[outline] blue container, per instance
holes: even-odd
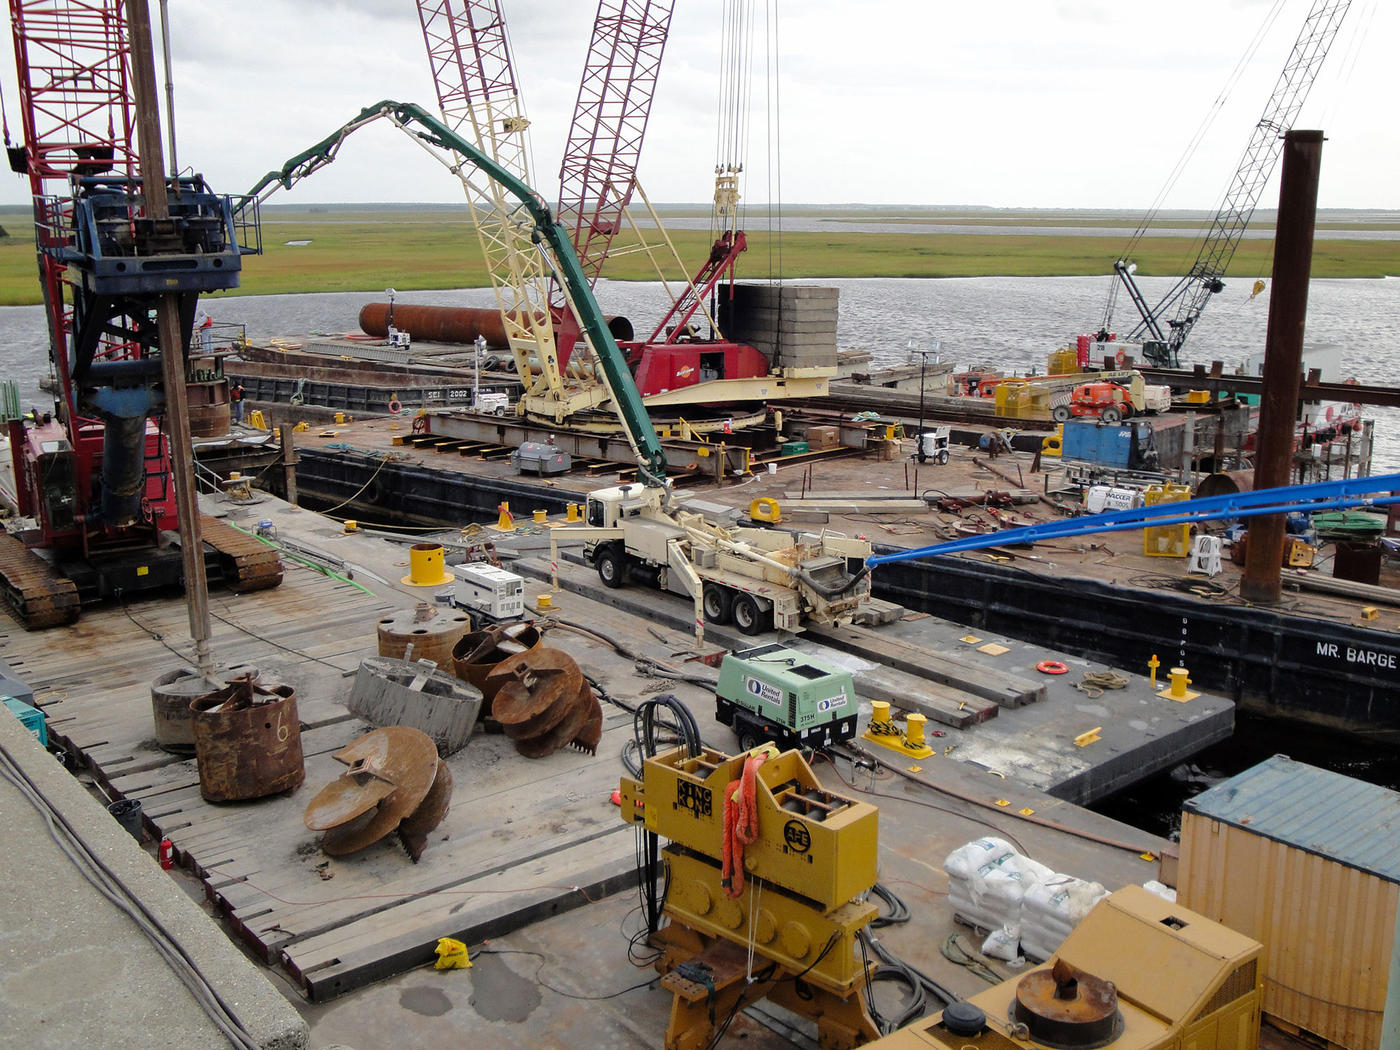
[[[4,704],[27,729],[34,734],[41,744],[47,747],[47,738],[46,723],[43,712],[20,700],[8,696],[1,698]]]

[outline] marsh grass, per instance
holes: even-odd
[[[937,232],[936,222],[953,221],[954,211],[938,217],[853,208],[842,212],[820,212],[841,219],[905,223],[910,233],[841,232],[801,233],[786,233],[778,240],[759,228],[749,234],[749,250],[739,265],[740,278],[765,279],[775,272],[793,279],[885,277],[1052,276],[1106,274],[1123,247],[1132,225],[1116,214],[1099,221],[1078,212],[1070,220],[1038,212],[1030,222],[1018,213],[979,213],[974,224],[1006,225],[1124,224],[1124,237]],[[240,294],[360,291],[393,286],[401,290],[462,288],[487,285],[488,277],[471,223],[463,211],[437,206],[378,208],[334,205],[325,209],[269,209],[263,220],[264,255],[245,258]],[[1313,276],[1366,278],[1400,274],[1400,240],[1328,240],[1322,223],[1314,246]],[[12,235],[0,242],[0,305],[25,305],[40,302],[32,235],[24,208],[0,208],[0,222]],[[1197,247],[1193,236],[1144,238],[1133,255],[1141,275],[1176,275],[1192,262]],[[643,253],[623,254],[636,240],[631,234],[619,236],[605,275],[618,280],[652,280],[657,275]],[[1238,280],[1270,275],[1272,244],[1269,240],[1242,240],[1229,271]],[[706,231],[678,230],[671,235],[683,259],[695,270],[708,253],[711,239]],[[1393,222],[1349,223],[1353,228],[1392,229]],[[697,209],[677,208],[672,214],[689,214]],[[820,210],[796,210],[793,214],[818,214]]]

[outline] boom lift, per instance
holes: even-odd
[[[229,199],[212,192],[200,175],[168,180],[162,190],[170,217],[152,218],[147,188],[137,176],[130,63],[132,45],[120,0],[10,0],[25,145],[9,149],[11,168],[30,182],[51,363],[59,386],[55,411],[33,421],[13,420],[8,426],[20,513],[37,524],[19,535],[0,532],[0,580],[7,601],[27,628],[49,627],[77,619],[81,602],[180,582],[182,557],[169,540],[177,518],[168,438],[156,424],[166,411],[160,328],[153,316],[162,295],[179,296],[179,338],[188,346],[199,293],[237,287],[242,255]],[[229,527],[209,522],[204,528],[209,566],[241,591],[273,586],[282,578],[275,554]]]
[[[1253,132],[1223,200],[1188,272],[1151,308],[1135,280],[1135,266],[1123,257],[1114,262],[1114,271],[1142,318],[1127,336],[1128,341],[1143,339],[1143,356],[1155,366],[1175,368],[1180,367],[1180,350],[1212,295],[1224,290],[1223,278],[1282,149],[1283,134],[1293,125],[1347,11],[1351,0],[1315,0],[1262,115]],[[1106,337],[1119,284],[1115,284],[1110,294],[1102,330]],[[1135,244],[1150,220],[1148,216],[1133,239]]]

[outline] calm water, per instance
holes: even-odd
[[[909,348],[938,346],[942,357],[961,365],[989,363],[1009,370],[1044,369],[1048,351],[1102,324],[1110,277],[1009,278],[839,280],[821,283],[840,287],[839,347],[872,351],[877,364],[900,364],[915,357]],[[1366,383],[1400,384],[1400,279],[1312,281],[1306,345],[1341,348],[1344,370]],[[206,309],[217,321],[245,323],[250,339],[355,331],[360,306],[384,297],[372,292],[249,297],[217,296],[206,300]],[[1193,332],[1184,356],[1189,363],[1222,360],[1230,369],[1247,355],[1264,351],[1269,296],[1248,297],[1252,279],[1239,277],[1213,298]],[[0,308],[0,378],[18,378],[25,403],[48,404],[37,383],[48,370],[43,315],[39,307]],[[664,296],[658,284],[601,282],[597,296],[607,312],[630,316],[639,332],[660,316]],[[1377,420],[1376,471],[1400,470],[1400,410],[1375,409],[1366,413]],[[482,306],[495,304],[489,288],[399,294],[398,302]],[[1165,277],[1139,280],[1149,301],[1155,301],[1174,283]],[[1122,298],[1112,327],[1125,333],[1131,328],[1131,306]]]

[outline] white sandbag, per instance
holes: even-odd
[[[986,930],[996,929],[1000,927],[1018,925],[1020,921],[1020,911],[1019,904],[1008,906],[1003,902],[988,899],[974,900],[969,891],[967,880],[950,880],[948,899],[954,913],[969,925]]]
[[[1016,962],[1021,956],[1019,949],[1019,930],[1007,927],[1003,927],[992,931],[982,944],[981,951],[984,956],[1003,960],[1009,962]]]
[[[1174,889],[1156,880],[1148,880],[1142,884],[1144,888],[1170,902],[1175,903],[1177,900],[1177,891]]]
[[[1041,882],[1059,877],[1050,867],[1014,851],[997,865],[1002,872],[1015,872],[1026,886],[1033,882]]]
[[[1000,839],[988,836],[972,841],[956,849],[945,859],[944,870],[951,876],[969,880],[978,870],[990,865],[994,866],[1016,851],[1010,844]]]
[[[1073,928],[1107,893],[1102,884],[1083,880],[1067,875],[1054,875],[1051,879],[1033,882],[1025,888],[1022,905],[1026,921],[1033,921],[1047,926]]]

